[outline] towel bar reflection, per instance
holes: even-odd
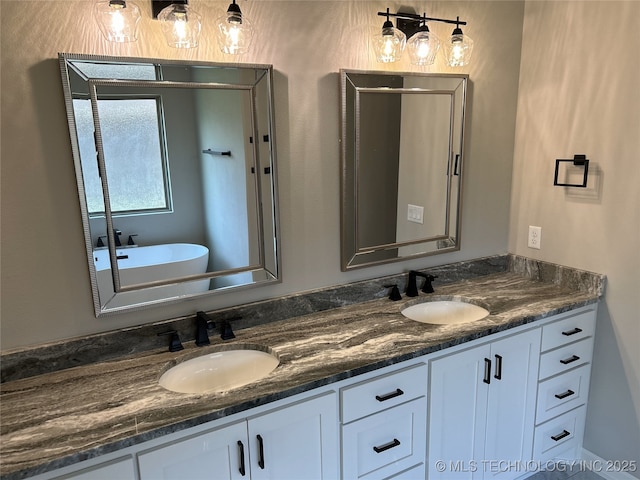
[[[202,150],[202,153],[217,156],[231,156],[231,151],[217,151],[210,149],[209,149]]]

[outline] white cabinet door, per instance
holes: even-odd
[[[333,480],[339,477],[339,445],[336,393],[328,394],[248,419],[249,440],[251,453],[251,479],[256,480],[266,479],[279,480]]]
[[[484,463],[485,478],[496,478],[503,479],[520,477],[525,471],[517,465],[525,465],[532,457],[535,417],[538,368],[538,360],[540,356],[540,330],[536,329],[491,343],[492,375],[488,390],[488,403],[484,458],[492,463]]]
[[[274,479],[278,480],[333,479],[338,478],[338,446],[336,393],[331,393],[244,420],[237,423],[138,454],[138,460],[141,480],[207,480]]]
[[[225,427],[165,446],[139,454],[138,459],[141,480],[220,480],[249,478],[246,422],[241,422]],[[244,471],[243,468],[243,453],[244,455]]]
[[[473,466],[483,460],[484,446],[484,433],[486,422],[488,391],[489,385],[482,381],[491,374],[486,369],[485,358],[489,360],[491,346],[487,344],[434,360],[431,364],[430,385],[429,435],[428,458],[429,472],[428,476],[430,480],[445,479],[482,478],[482,472],[473,472]]]
[[[540,329],[535,329],[523,333],[434,360],[431,366],[428,463],[430,479],[476,479],[497,477],[501,480],[521,476],[524,471],[517,469],[518,461],[523,466],[532,456],[538,365],[540,350]]]

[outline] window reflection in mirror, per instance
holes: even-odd
[[[164,133],[162,117],[161,97],[114,98],[106,96],[98,100],[98,115],[100,120],[103,148],[105,152],[105,167],[108,173],[111,208],[113,214],[154,212],[170,210],[170,188],[164,144]],[[83,172],[86,198],[89,215],[104,214],[104,199],[96,158],[91,103],[89,99],[73,99],[73,105]]]
[[[96,315],[139,308],[207,293],[222,293],[231,288],[255,286],[279,280],[277,193],[273,134],[272,71],[271,66],[247,66],[60,54],[60,61],[90,270]]]

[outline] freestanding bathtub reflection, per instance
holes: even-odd
[[[183,277],[189,275],[205,273],[208,265],[209,249],[202,245],[178,243],[127,248],[117,248],[118,266],[121,286],[126,286],[154,281]],[[162,299],[180,297],[204,292],[209,289],[210,280],[206,279],[142,289],[135,291],[114,293],[111,267],[108,248],[93,251],[98,287],[102,306],[108,302],[108,308],[116,308],[122,306],[128,306]]]

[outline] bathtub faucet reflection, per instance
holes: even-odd
[[[120,235],[123,233],[119,230],[115,229],[114,232],[114,236],[115,246],[119,247],[121,246]],[[96,247],[106,247],[105,242],[101,239],[105,239],[108,237],[105,235],[98,237],[98,240],[96,244]]]

